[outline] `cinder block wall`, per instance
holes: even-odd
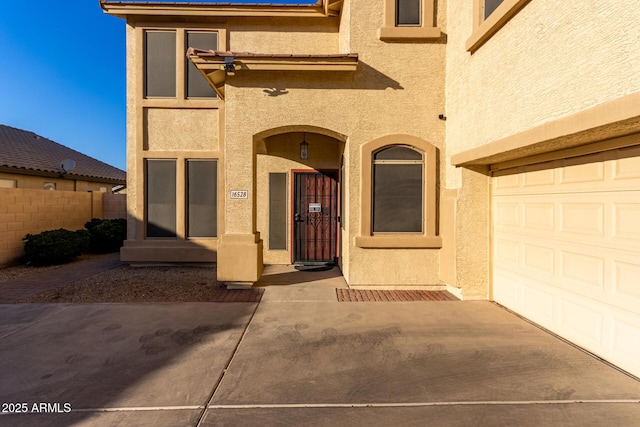
[[[110,219],[127,218],[126,194],[115,194],[105,193],[103,195],[102,212],[102,218],[106,219]]]
[[[71,230],[83,229],[85,223],[94,217],[103,217],[103,199],[111,194],[92,193],[88,192],[57,191],[34,189],[10,189],[0,188],[0,266],[14,263],[23,253],[23,237],[27,234],[36,234],[43,231],[64,228]]]

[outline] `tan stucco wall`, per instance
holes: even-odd
[[[207,28],[207,24],[197,23],[190,25],[183,23],[145,23],[138,25],[132,21],[127,24],[127,154],[128,186],[127,191],[128,227],[127,240],[121,250],[121,258],[132,263],[165,263],[180,262],[209,263],[217,261],[218,238],[185,239],[186,159],[218,159],[219,183],[224,182],[223,157],[220,152],[224,109],[218,99],[185,99],[185,86],[177,81],[184,81],[184,55],[179,55],[176,59],[178,66],[176,86],[177,97],[172,99],[143,99],[143,29],[148,28],[165,28],[171,30],[179,29],[176,36],[179,43],[184,34],[183,30]],[[176,163],[177,239],[145,239],[144,165],[145,159],[175,159]],[[224,49],[226,40],[225,32],[220,31],[220,46]],[[223,214],[219,214],[219,234],[224,230]],[[219,197],[219,209],[223,210],[223,198]],[[211,28],[219,28],[218,24]]]
[[[389,250],[356,248],[352,240],[359,232],[360,203],[361,191],[370,191],[360,188],[360,145],[387,134],[406,134],[416,136],[441,149],[444,142],[444,122],[437,118],[444,110],[444,45],[439,43],[384,43],[375,36],[383,18],[382,2],[378,5],[362,0],[352,0],[350,8],[350,35],[336,42],[335,51],[340,49],[361,54],[356,74],[332,73],[254,73],[227,77],[225,151],[228,177],[226,193],[233,189],[252,188],[252,165],[245,160],[253,156],[252,137],[270,129],[298,125],[297,132],[307,126],[314,126],[340,133],[349,137],[345,154],[348,189],[342,200],[346,203],[346,235],[343,239],[344,274],[351,285],[406,285],[433,284],[438,282],[438,251],[418,249]],[[227,233],[251,233],[254,222],[251,211],[252,195],[248,201],[227,201]],[[277,86],[283,94],[279,96],[267,96],[263,89]]]
[[[137,47],[141,42],[136,39],[135,29],[132,25],[126,24],[126,62],[127,66],[126,81],[127,94],[126,92],[127,124],[126,128],[127,136],[127,208],[128,212],[127,231],[127,238],[131,240],[136,239],[139,229],[141,228],[140,221],[141,212],[138,203],[139,195],[141,195],[140,180],[141,169],[138,165],[140,161],[137,155],[138,150],[136,143],[137,135],[143,131],[139,127],[139,122],[142,122],[136,117],[139,113],[136,107],[137,103],[136,97],[139,90],[136,69],[139,60],[136,57]]]
[[[448,155],[486,144],[640,90],[640,51],[636,48],[640,35],[640,10],[635,3],[615,0],[559,2],[544,0],[532,0],[488,41],[472,54],[466,51],[465,42],[472,32],[473,2],[465,0],[449,0],[449,22],[447,64],[447,141]],[[460,187],[461,173],[448,165],[446,177],[450,186]]]
[[[599,121],[607,114],[605,106],[599,114],[582,114],[582,112],[620,100],[640,90],[640,52],[637,48],[640,31],[636,24],[640,18],[640,9],[630,3],[613,0],[572,2],[530,1],[519,12],[485,43],[472,53],[466,51],[465,44],[473,31],[474,1],[449,0],[446,89],[447,143],[444,165],[446,186],[450,189],[459,189],[457,197],[447,202],[449,208],[455,203],[453,225],[447,222],[447,233],[455,237],[454,253],[447,252],[441,278],[453,286],[462,287],[464,298],[490,298],[490,230],[489,175],[451,166],[451,155],[506,141],[512,146],[541,143],[572,127],[583,132],[562,141],[566,146],[598,140],[596,134],[589,136],[590,129],[604,123],[573,123],[598,116]],[[617,125],[610,133],[624,134],[625,128]],[[530,152],[527,148],[516,150],[523,156]],[[544,149],[564,148],[548,143]]]
[[[145,255],[166,260],[170,255],[159,250],[162,246],[171,251],[188,242],[145,240],[143,226],[143,158],[184,158],[195,152],[220,159],[220,243],[210,243],[212,249],[228,250],[229,254],[254,253],[260,246],[258,238],[268,242],[268,173],[301,168],[340,169],[340,155],[344,155],[343,231],[341,240],[342,270],[350,284],[358,286],[407,286],[439,283],[439,249],[385,249],[356,247],[354,241],[360,233],[361,195],[370,188],[362,188],[361,164],[372,159],[362,159],[360,145],[387,135],[409,135],[444,151],[445,122],[437,117],[444,113],[445,57],[444,39],[415,43],[389,43],[378,39],[378,29],[383,26],[384,1],[350,0],[345,2],[343,18],[314,19],[282,18],[268,19],[229,19],[225,25],[229,50],[265,53],[291,53],[314,54],[359,53],[357,72],[241,72],[227,76],[224,101],[217,110],[190,111],[191,104],[168,100],[143,100],[142,95],[140,29],[128,28],[128,128],[129,212],[132,217],[123,256],[137,262],[144,262]],[[299,162],[298,140],[282,153],[261,151],[264,138],[280,134],[292,138],[301,132],[310,133],[309,161]],[[337,151],[320,158],[313,140],[315,134],[341,141]],[[290,251],[276,253],[263,244],[266,262],[290,262]],[[438,1],[437,21],[442,30],[446,30],[446,1]],[[249,199],[230,199],[230,190],[249,190]],[[202,142],[217,130],[221,133],[217,145]],[[439,168],[440,187],[444,188],[445,168]],[[220,267],[218,273],[233,280],[233,273]],[[219,123],[213,123],[215,114],[219,114]],[[178,204],[182,189],[178,182]]]
[[[145,150],[152,151],[219,151],[218,133],[220,124],[218,110],[205,109],[171,108],[145,108]]]
[[[337,53],[339,18],[318,18],[314,19],[300,18],[231,18],[226,22],[229,29],[229,49],[236,52],[268,53],[279,54],[332,54]],[[278,25],[274,25],[276,20]]]

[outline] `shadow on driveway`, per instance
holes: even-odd
[[[196,422],[230,359],[256,307],[255,303],[173,303],[169,304],[112,304],[0,305],[0,367],[2,371],[0,382],[0,401],[17,404],[26,403],[29,412],[40,408],[40,404],[50,404],[46,411],[63,412],[67,403],[71,413],[0,415],[0,424],[16,426],[62,426],[82,424],[92,425],[97,415],[101,418],[100,425],[192,425]],[[121,409],[145,407],[145,411],[100,413],[106,409]]]

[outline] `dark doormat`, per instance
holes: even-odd
[[[336,289],[337,298],[339,302],[400,302],[423,301],[460,301],[455,296],[446,291],[405,290],[364,290],[342,289]]]
[[[326,271],[330,270],[334,268],[334,264],[296,264],[298,265],[294,265],[294,268],[299,271]]]
[[[220,289],[213,291],[210,301],[223,303],[232,302],[244,302],[242,303],[260,302],[264,292],[264,288],[253,288],[251,289]]]

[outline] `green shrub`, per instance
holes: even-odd
[[[90,237],[90,251],[94,253],[102,253],[117,252],[126,238],[126,219],[116,219],[106,220],[93,218],[91,221],[86,223],[84,227],[88,230]]]
[[[23,238],[25,255],[24,260],[28,265],[41,266],[61,264],[69,262],[87,250],[89,246],[89,233],[85,230],[72,231],[61,229],[46,231],[34,235],[28,234]]]

